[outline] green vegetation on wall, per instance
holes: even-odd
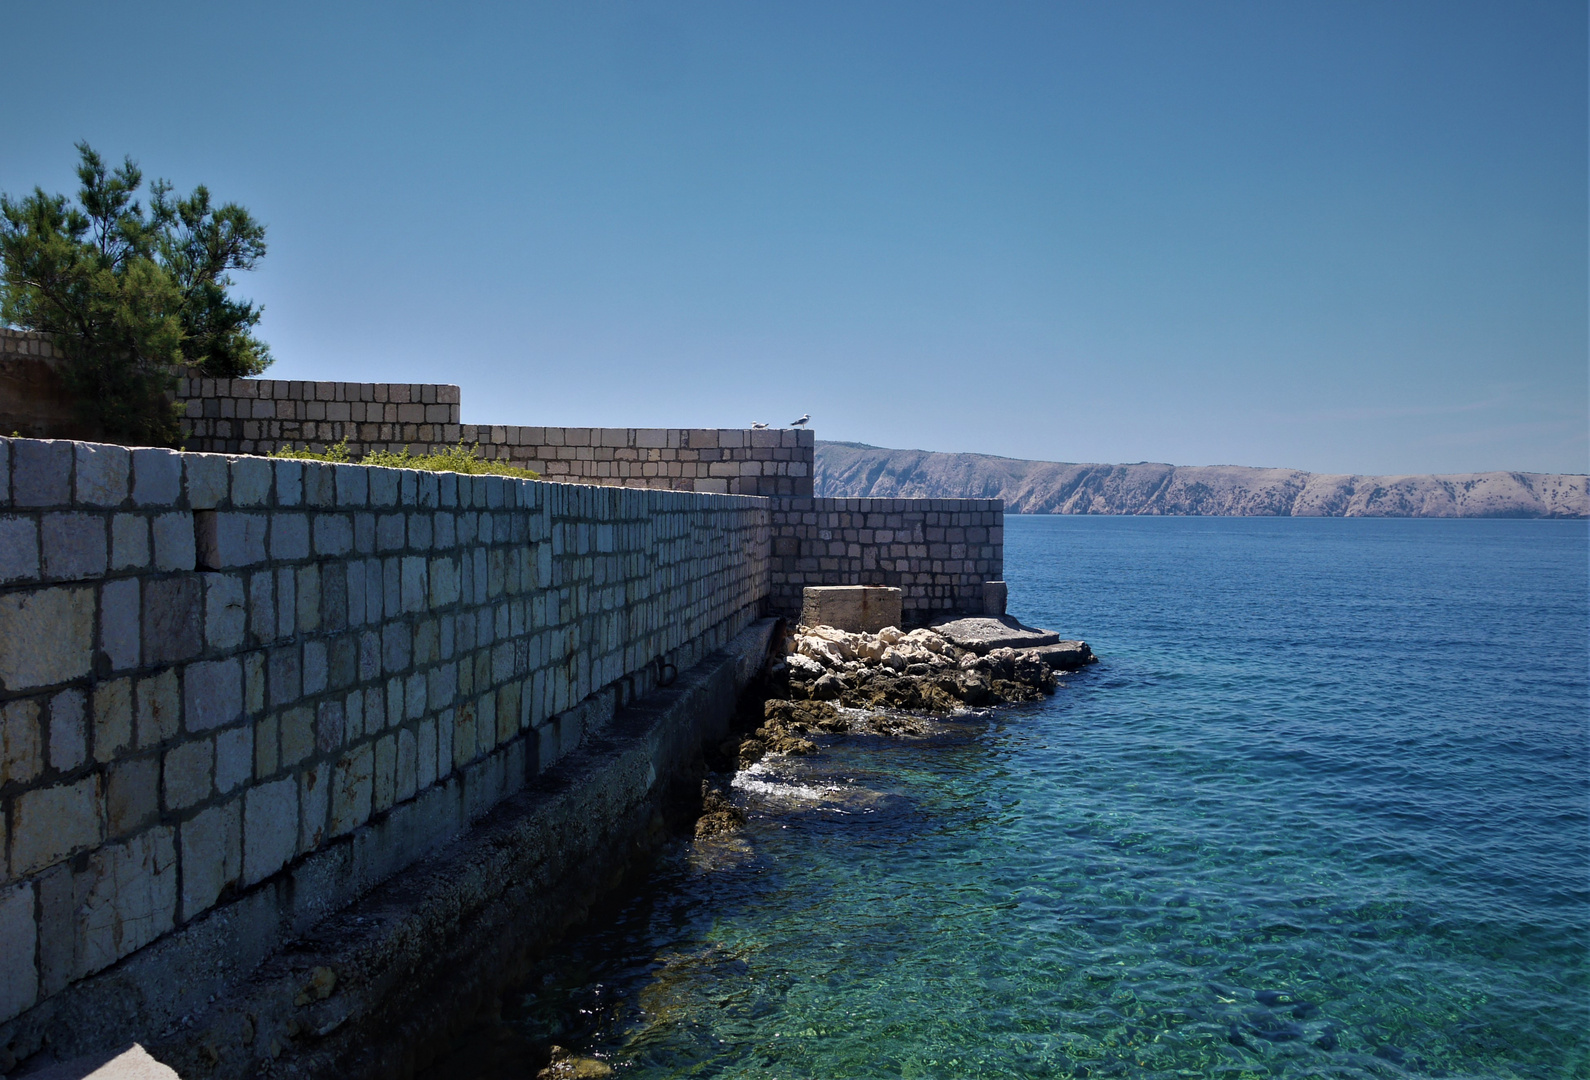
[[[411,454],[406,447],[401,453],[386,451],[372,451],[354,463],[345,439],[320,451],[287,447],[275,452],[272,457],[342,463],[350,463],[427,471],[501,475],[529,479],[540,479],[538,472],[505,462],[486,459],[480,455],[478,443],[467,447],[461,440],[458,445],[418,455]]]
[[[63,376],[84,420],[115,442],[174,446],[179,434],[180,411],[172,396],[178,369],[185,366],[222,379],[258,375],[272,362],[267,345],[251,333],[263,309],[229,295],[231,269],[252,269],[265,253],[265,228],[238,204],[212,205],[209,191],[201,184],[187,197],[172,197],[172,186],[162,179],[151,185],[148,209],[134,199],[144,177],[130,157],[112,171],[89,145],[80,142],[77,174],[81,183],[76,204],[38,188],[18,200],[0,194],[0,318],[11,326],[50,334],[67,359]]]

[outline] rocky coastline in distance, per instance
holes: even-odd
[[[1585,475],[1508,472],[1390,476],[1318,474],[1295,469],[1230,466],[1177,466],[1155,463],[1114,465],[1058,463],[973,454],[886,449],[859,443],[817,441],[814,478],[817,497],[944,498],[1001,498],[1011,514],[1580,518],[1590,517],[1590,496]]]

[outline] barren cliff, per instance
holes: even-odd
[[[1587,476],[1505,472],[1441,475],[1372,476],[1316,474],[1294,469],[1223,466],[1188,467],[1154,463],[1121,465],[1057,463],[979,455],[884,449],[856,443],[817,442],[814,491],[817,496],[1003,498],[1009,513],[1277,516],[1492,517],[1590,517]]]

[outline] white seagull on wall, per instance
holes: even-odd
[[[790,426],[794,428],[800,428],[805,427],[810,419],[810,414],[807,413],[795,421],[792,422]]]

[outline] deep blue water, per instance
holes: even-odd
[[[633,1077],[1590,1077],[1590,532],[1584,522],[1009,517],[1005,566],[1014,614],[1089,641],[1104,660],[1046,701],[953,725],[929,740],[840,739],[813,758],[779,762],[738,780],[752,823],[735,841],[681,842],[666,855],[650,887],[564,947],[549,978],[510,1003],[509,1018],[527,1037],[567,1043]]]

